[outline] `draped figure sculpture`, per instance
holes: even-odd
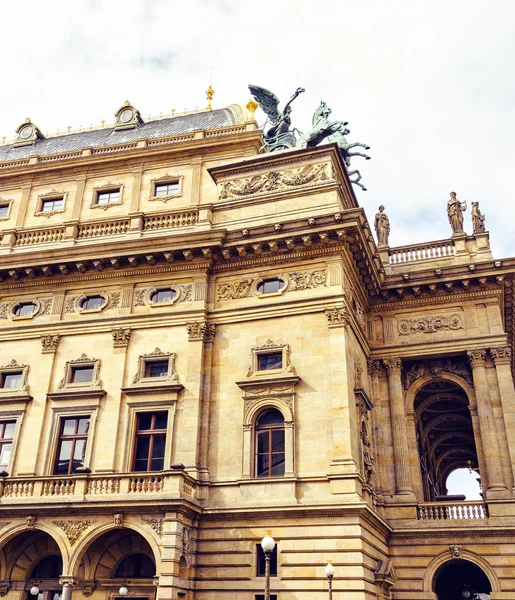
[[[447,204],[447,212],[452,231],[452,235],[460,234],[464,234],[463,225],[463,213],[467,207],[466,202],[462,202],[456,198],[456,192],[450,192],[450,198]]]
[[[479,209],[479,202],[472,202],[471,207],[472,205],[471,211],[473,231],[473,235],[483,233],[487,230],[486,229],[484,221],[485,221],[485,215],[482,215]]]
[[[378,246],[388,246],[388,241],[390,230],[390,224],[388,216],[384,212],[384,207],[385,206],[381,205],[378,212],[375,217],[375,228],[377,236],[378,242]]]

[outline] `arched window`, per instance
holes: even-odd
[[[42,579],[59,579],[62,573],[62,557],[55,555],[51,555],[43,558],[34,565],[30,574],[29,579],[33,578]]]
[[[255,431],[255,461],[256,477],[266,477],[283,476],[285,472],[285,441],[284,418],[280,411],[274,409],[268,409],[261,413],[256,422]]]

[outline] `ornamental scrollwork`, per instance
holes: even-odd
[[[253,281],[252,279],[245,279],[241,280],[217,285],[217,301],[224,301],[244,298],[250,296],[251,288]]]
[[[257,194],[285,191],[292,188],[317,184],[331,181],[330,177],[327,173],[327,162],[322,164],[310,165],[297,169],[293,169],[282,171],[275,171],[240,179],[224,182],[220,185],[219,200],[227,200],[243,198]]]
[[[131,336],[132,331],[131,328],[116,328],[112,330],[113,347],[128,347]]]
[[[141,520],[150,526],[156,533],[160,538],[162,535],[162,527],[163,519],[158,517],[142,516],[141,515]]]
[[[404,319],[398,321],[398,331],[400,335],[407,336],[419,333],[434,333],[447,330],[454,331],[464,328],[463,323],[460,315],[456,314],[448,316],[433,316]]]
[[[53,521],[52,523],[57,526],[61,528],[65,533],[69,541],[72,547],[77,541],[82,533],[90,526],[96,521],[92,520],[76,520],[64,521]]]
[[[316,271],[292,272],[288,273],[291,283],[291,290],[300,290],[316,288],[326,285],[327,274],[326,270],[314,270]]]
[[[504,364],[509,365],[511,364],[512,352],[512,348],[509,346],[500,346],[495,348],[490,348],[490,353],[493,359],[496,366]]]
[[[473,382],[470,371],[464,359],[457,358],[451,359],[441,359],[407,363],[403,371],[403,383],[404,389],[408,389],[416,380],[429,373],[432,377],[440,377],[446,373],[451,373],[460,377],[468,384],[472,386]]]

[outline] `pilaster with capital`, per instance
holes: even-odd
[[[407,430],[403,391],[401,377],[402,362],[400,358],[391,358],[383,361],[388,373],[388,382],[390,401],[391,422],[392,430],[395,470],[396,493],[406,495],[413,494],[410,469]]]
[[[511,370],[512,348],[506,345],[488,349],[494,361],[499,390],[501,400],[503,417],[508,445],[510,457],[511,470],[514,483],[513,489],[515,490],[515,387]]]
[[[374,449],[376,459],[378,494],[387,488],[387,477],[385,471],[385,461],[384,452],[385,446],[384,433],[384,429],[381,425],[383,421],[382,406],[382,399],[380,396],[380,390],[379,373],[381,369],[381,360],[369,358],[367,361],[367,369],[371,382],[372,399],[375,409],[371,411],[372,427],[375,434],[373,437]]]
[[[506,489],[501,468],[502,460],[497,434],[487,378],[486,369],[486,349],[480,348],[468,351],[467,354],[472,370],[473,380],[481,431],[481,436],[487,474],[487,481],[486,492],[495,493]]]

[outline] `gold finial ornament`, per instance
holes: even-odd
[[[130,106],[130,101],[128,100],[126,100],[124,104],[124,106]]]
[[[208,88],[206,91],[207,101],[207,105],[206,110],[212,110],[212,105],[211,103],[215,92],[214,91],[211,85],[210,84]]]
[[[255,119],[254,114],[257,109],[260,105],[258,103],[252,100],[251,100],[247,103],[246,107],[249,113],[249,120],[251,120],[251,121]]]

